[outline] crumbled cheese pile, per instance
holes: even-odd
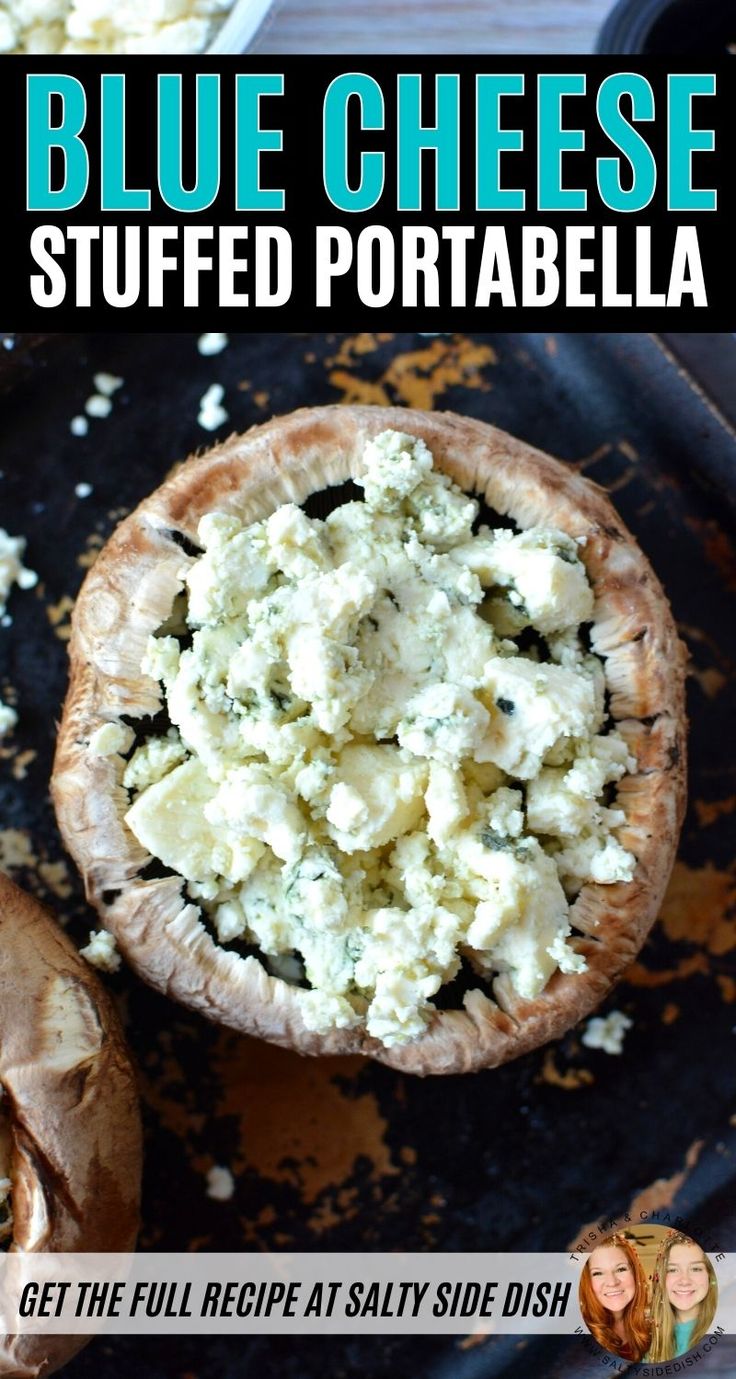
[[[37,55],[56,54],[182,54],[203,52],[211,40],[234,0],[123,0],[122,4],[109,0],[4,0],[0,5],[0,52]]]
[[[614,1010],[604,1017],[595,1017],[589,1021],[582,1036],[582,1044],[592,1049],[601,1050],[611,1055],[620,1055],[623,1050],[624,1037],[633,1024],[632,1020],[622,1012]]]
[[[8,1248],[12,1240],[13,1221],[10,1197],[11,1192],[10,1163],[11,1158],[9,1126],[2,1106],[3,1090],[0,1085],[0,1250]]]
[[[362,1024],[387,1046],[421,1035],[439,988],[455,976],[465,955],[482,977],[507,971],[521,997],[535,998],[556,969],[579,973],[586,964],[570,945],[569,900],[585,882],[631,880],[635,861],[614,836],[625,815],[605,802],[606,787],[636,766],[619,734],[606,728],[603,663],[585,649],[580,629],[593,615],[593,596],[575,539],[553,529],[471,531],[479,505],[433,468],[432,454],[421,440],[389,430],[366,446],[363,501],[340,505],[323,522],[286,503],[265,520],[246,527],[234,515],[207,514],[198,527],[203,552],[185,570],[190,646],[167,634],[150,639],[142,670],[163,684],[172,730],[138,747],[124,770],[123,783],[135,797],[126,822],[145,849],[187,880],[189,898],[207,913],[222,944],[238,939],[258,946],[273,973],[302,982],[298,997],[306,1025],[317,1031]]]

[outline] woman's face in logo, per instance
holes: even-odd
[[[700,1303],[707,1295],[710,1284],[709,1276],[702,1250],[696,1245],[677,1244],[670,1250],[665,1279],[667,1295],[672,1307],[687,1320],[695,1316]]]
[[[634,1275],[624,1250],[616,1246],[599,1246],[591,1252],[588,1265],[593,1292],[605,1308],[614,1313],[621,1312],[633,1300],[636,1289]]]

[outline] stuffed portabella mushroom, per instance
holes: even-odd
[[[141,1167],[141,1133],[135,1078],[115,1011],[99,980],[62,931],[37,902],[0,874],[0,1221],[0,1249],[29,1252],[126,1252],[134,1248],[138,1228]],[[87,1343],[85,1336],[0,1336],[0,1379],[28,1379],[52,1373]]]
[[[53,785],[59,823],[94,903],[128,960],[148,982],[217,1021],[308,1053],[361,1052],[409,1072],[444,1073],[494,1066],[562,1033],[595,1006],[640,947],[655,917],[674,858],[684,799],[683,657],[665,595],[642,554],[601,490],[550,458],[488,425],[459,416],[379,408],[306,408],[234,438],[184,465],[119,527],[86,579],[76,607],[70,648],[71,682],[59,738]]]

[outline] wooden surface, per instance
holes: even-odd
[[[277,0],[252,50],[261,53],[366,53],[389,52],[443,53],[581,53],[591,51],[601,23],[613,5],[613,0],[416,0],[302,0]]]

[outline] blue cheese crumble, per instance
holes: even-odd
[[[552,529],[473,531],[480,506],[437,470],[423,440],[388,430],[366,446],[361,502],[347,502],[319,521],[290,503],[250,526],[231,514],[209,513],[198,526],[202,554],[186,566],[186,638],[161,634],[149,640],[142,670],[161,684],[172,728],[137,747],[122,777],[132,801],[125,820],[142,847],[186,881],[189,901],[204,910],[220,943],[242,942],[257,947],[271,972],[295,983],[305,1026],[317,1032],[360,1025],[388,1047],[421,1036],[433,1011],[432,999],[467,959],[483,980],[505,972],[521,998],[536,998],[556,970],[579,973],[586,963],[571,944],[570,903],[585,882],[630,881],[636,861],[615,837],[625,815],[609,800],[609,787],[636,767],[621,736],[606,724],[603,663],[586,649],[580,626],[593,618],[593,595],[576,540]]]

